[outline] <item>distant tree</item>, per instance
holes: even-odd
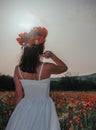
[[[95,83],[91,80],[83,80],[79,78],[79,80],[77,76],[73,76],[71,77],[65,76],[67,77],[62,77],[61,80],[57,81],[51,81],[51,91],[96,91],[96,83]]]
[[[0,91],[11,91],[15,90],[15,87],[13,77],[8,75],[0,75]]]
[[[59,82],[57,81],[51,81],[50,86],[50,91],[58,91],[60,89],[59,86]]]

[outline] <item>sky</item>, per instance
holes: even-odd
[[[45,43],[46,50],[50,50],[54,53],[66,63],[68,67],[68,69],[67,73],[69,73],[72,75],[85,75],[89,74],[96,73],[96,0],[0,0],[0,72],[1,74],[12,75],[13,77],[15,65],[16,66],[17,65],[20,58],[21,52],[22,54],[21,49],[16,40],[17,36],[18,38],[18,33],[29,31],[34,27],[37,26],[43,26],[47,28],[48,30],[48,36],[46,40],[46,45]]]

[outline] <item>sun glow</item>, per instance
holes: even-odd
[[[24,30],[28,30],[36,26],[38,26],[42,25],[42,23],[39,16],[30,11],[25,11],[25,13],[20,15],[22,16],[20,17],[19,15],[19,18],[18,25],[20,29]]]
[[[27,30],[28,28],[28,30],[33,27],[34,27],[34,24],[32,23],[26,23],[28,22],[25,23],[21,22],[23,23],[19,23],[18,26],[23,29]]]

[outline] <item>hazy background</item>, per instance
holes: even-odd
[[[96,0],[0,0],[0,71],[2,74],[6,74],[13,75],[14,70],[15,66],[18,62],[19,56],[20,58],[21,51],[20,47],[16,41],[17,35],[22,32],[29,31],[32,27],[37,26],[44,26],[48,29],[49,33],[46,44],[46,49],[49,49],[59,56],[68,66],[69,70],[67,70],[73,74],[71,75],[82,75],[94,73],[96,72]]]

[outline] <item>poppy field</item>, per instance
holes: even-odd
[[[96,93],[86,92],[54,92],[50,93],[51,96],[54,101],[54,103],[55,103],[60,122],[61,128],[61,130],[96,130]]]
[[[55,104],[56,108],[60,123],[61,127],[61,130],[96,130],[96,92],[69,92],[65,91],[67,92],[50,92],[50,96],[53,100]],[[14,98],[15,100],[14,92],[0,92],[0,130],[4,130],[9,119],[14,109]]]

